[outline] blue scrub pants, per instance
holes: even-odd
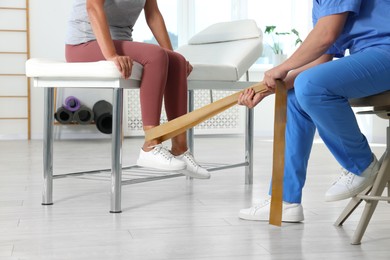
[[[390,89],[390,46],[386,48],[370,48],[352,55],[316,66],[303,72],[296,78],[293,89],[289,90],[288,96],[287,115],[285,161],[283,201],[293,203],[301,203],[302,191],[305,182],[308,162],[316,129],[324,142],[341,166],[351,172],[359,175],[367,168],[372,161],[372,152],[366,139],[359,129],[355,116],[348,102],[349,98],[358,98],[373,95]]]

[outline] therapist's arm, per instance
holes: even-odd
[[[334,55],[328,54],[323,54],[322,56],[306,65],[294,70],[292,70],[289,72],[284,80],[284,81],[286,85],[287,89],[289,89],[293,88],[295,79],[301,72],[310,68],[329,61],[333,60]]]
[[[320,18],[315,26],[297,50],[284,62],[278,66],[266,72],[265,75],[264,80],[267,86],[274,88],[276,79],[280,79],[284,80],[290,71],[306,66],[320,58],[332,45],[340,35],[343,29],[348,16],[348,12],[327,16]]]
[[[245,89],[240,95],[238,99],[238,104],[246,106],[249,108],[253,108],[259,103],[266,97],[274,93],[274,89],[270,88],[267,92],[261,93],[255,93],[253,89]],[[290,71],[285,78],[284,81],[286,85],[287,89],[293,88],[295,79],[301,72],[305,70],[315,66],[333,60],[333,55],[328,54],[324,54],[314,61],[306,65],[294,70]]]
[[[104,9],[104,4],[105,0],[86,0],[86,7],[89,19],[94,33],[99,46],[105,59],[113,61],[124,78],[128,78],[130,76],[132,67],[132,61],[130,57],[126,56],[119,56],[116,51],[113,40],[112,40],[107,19]]]

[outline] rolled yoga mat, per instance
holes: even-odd
[[[92,110],[86,106],[82,104],[78,110],[74,112],[73,116],[73,120],[77,123],[84,125],[89,124],[93,121],[94,117],[94,114]]]
[[[107,134],[111,134],[112,132],[112,104],[104,100],[99,100],[101,101],[96,102],[93,107],[94,118],[97,129],[101,132]]]
[[[64,102],[63,107],[72,112],[74,112],[80,109],[81,105],[81,103],[79,99],[73,96],[70,96],[66,98]]]
[[[55,118],[59,123],[64,124],[68,124],[72,122],[73,120],[73,112],[69,111],[69,110],[62,106],[60,107],[59,107],[54,115]]]

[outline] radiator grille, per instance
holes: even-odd
[[[227,133],[232,134],[237,133],[241,133],[243,129],[242,114],[242,109],[238,106],[233,106],[233,107],[211,118],[195,127],[195,133],[200,134],[216,134]],[[124,119],[124,123],[125,127],[124,132],[125,136],[136,136],[143,135],[141,115],[140,111],[139,90],[126,90],[125,93],[124,104],[125,108]],[[214,101],[232,94],[234,91],[229,91],[213,90],[211,95],[210,90],[194,90],[194,105],[195,109],[202,107],[210,103],[213,99]],[[164,108],[163,108],[160,122],[163,123],[167,121]]]

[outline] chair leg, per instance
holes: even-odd
[[[370,220],[375,210],[378,203],[378,201],[367,201],[362,215],[356,230],[351,241],[352,246],[353,245],[357,245],[361,244],[361,240],[367,227]]]
[[[360,220],[356,230],[353,236],[351,244],[356,245],[360,244],[365,231],[378,203],[378,200],[372,199],[366,199],[366,204]],[[377,177],[375,180],[370,196],[381,196],[386,185],[389,180],[389,170],[390,170],[389,166],[390,160],[389,156],[386,156],[383,161]]]
[[[334,225],[337,226],[341,226],[348,218],[360,204],[360,203],[364,200],[356,196],[354,197],[352,197],[350,201],[344,209],[343,211],[335,222]],[[367,195],[371,192],[372,188],[372,184],[371,186],[365,189],[361,194]]]
[[[335,226],[339,226],[343,225],[343,224],[354,211],[360,204],[362,201],[363,200],[356,197],[353,197],[335,222],[334,224]],[[363,193],[366,194],[368,193]]]

